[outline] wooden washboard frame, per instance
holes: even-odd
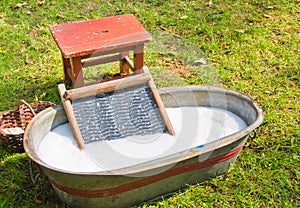
[[[164,123],[166,129],[170,135],[174,135],[175,133],[171,123],[164,107],[164,105],[161,99],[153,80],[148,68],[144,67],[139,74],[130,75],[124,78],[118,79],[113,80],[91,85],[86,86],[69,90],[66,89],[64,84],[58,84],[58,90],[68,119],[73,133],[79,148],[84,149],[85,147],[84,140],[80,131],[73,109],[71,101],[77,99],[84,98],[117,90],[131,87],[147,83],[149,87],[152,94],[154,100],[158,108]]]

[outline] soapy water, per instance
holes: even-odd
[[[43,139],[37,147],[37,152],[40,159],[48,165],[58,169],[74,172],[88,172],[111,171],[117,170],[145,163],[187,150],[195,147],[204,146],[208,143],[213,142],[242,130],[248,126],[241,118],[229,111],[217,108],[199,107],[181,107],[179,108],[166,108],[168,115],[175,131],[175,136],[164,133],[142,136],[131,136],[119,139],[104,141],[99,141],[87,144],[84,150],[79,149],[72,133],[69,123],[63,124],[51,130]]]

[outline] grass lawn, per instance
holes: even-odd
[[[300,207],[299,182],[300,172],[299,153],[300,121],[299,104],[300,90],[300,0],[272,0],[266,1],[254,0],[232,1],[228,0],[196,1],[170,1],[147,0],[132,1],[80,0],[56,1],[44,0],[36,1],[0,0],[0,111],[15,109],[20,98],[30,102],[37,100],[46,100],[59,104],[60,100],[56,86],[64,81],[60,53],[49,31],[49,26],[70,21],[93,19],[107,16],[131,13],[135,15],[148,31],[154,34],[165,34],[183,41],[185,50],[178,53],[163,51],[156,51],[149,47],[146,57],[146,65],[150,67],[154,75],[157,86],[162,87],[173,85],[217,85],[246,93],[256,100],[263,109],[265,116],[264,122],[257,130],[257,138],[249,141],[232,168],[223,177],[217,177],[203,184],[191,186],[167,198],[142,205],[142,207]],[[45,176],[34,169],[36,183],[32,184],[29,166],[29,160],[26,154],[10,153],[0,143],[0,207],[67,207],[57,197]],[[205,59],[206,63],[201,67],[192,67],[188,58],[193,56],[195,52]],[[92,71],[88,75],[95,77],[102,76]]]

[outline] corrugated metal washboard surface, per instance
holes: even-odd
[[[59,91],[66,114],[79,148],[83,149],[85,144],[97,141],[117,139],[137,135],[146,135],[160,133],[167,131],[173,136],[175,133],[164,107],[163,103],[156,88],[151,75],[147,68],[143,68],[143,73],[131,75],[126,77],[69,90],[66,89],[63,83],[58,86]]]
[[[122,138],[135,135],[145,135],[165,132],[165,127],[158,108],[153,98],[150,90],[148,84],[143,84],[136,86],[122,89],[80,99],[72,100],[72,104],[74,113],[81,133],[85,144],[101,140],[108,140]]]

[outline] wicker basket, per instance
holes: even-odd
[[[24,132],[28,124],[33,117],[40,112],[45,109],[54,105],[53,103],[46,101],[42,101],[30,103],[30,104],[23,100],[20,100],[18,104],[18,109],[13,111],[13,110],[2,112],[0,112],[0,137],[1,141],[10,151],[17,152],[24,152],[23,145],[23,138]]]

